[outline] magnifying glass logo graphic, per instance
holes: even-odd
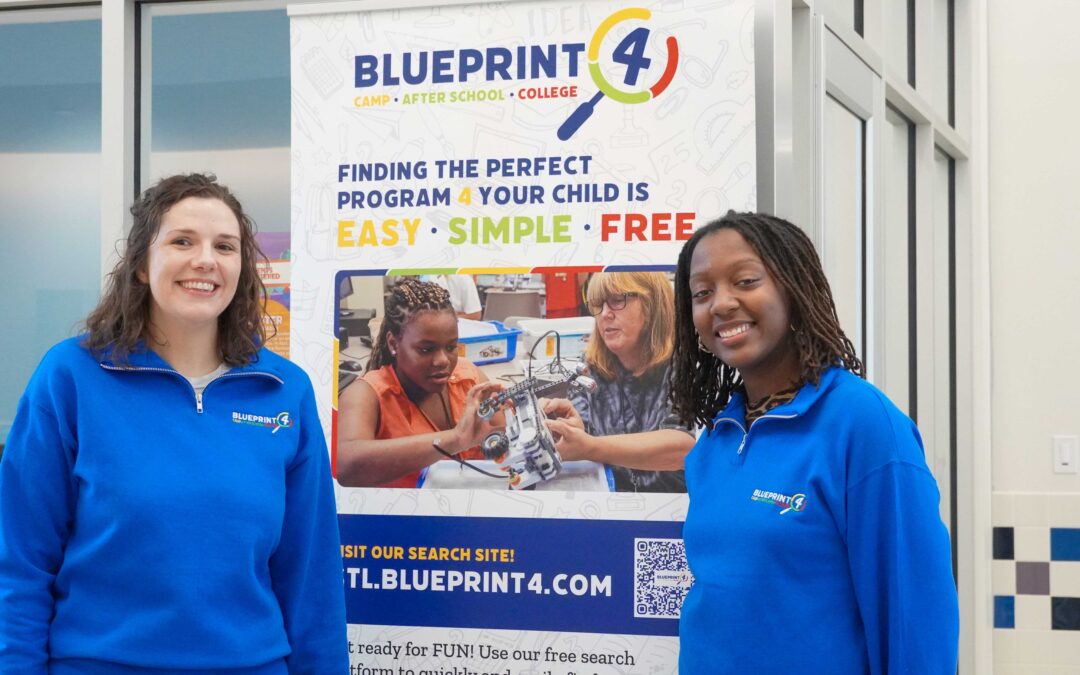
[[[647,102],[659,96],[670,84],[677,68],[679,52],[676,37],[670,36],[666,39],[667,57],[665,68],[658,80],[651,87],[638,91],[624,91],[611,84],[602,73],[599,62],[600,47],[605,37],[615,25],[628,20],[648,20],[651,16],[650,10],[643,8],[626,8],[612,14],[601,23],[590,40],[587,53],[589,74],[599,90],[592,98],[584,102],[574,110],[557,131],[558,139],[565,141],[572,137],[593,113],[596,105],[605,96],[623,104],[638,104]],[[641,72],[650,66],[652,60],[644,56],[645,49],[650,33],[649,28],[639,27],[630,32],[614,49],[612,61],[627,66],[623,84],[635,86]]]

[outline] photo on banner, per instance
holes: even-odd
[[[345,271],[338,273],[336,308],[338,345],[337,384],[339,403],[334,421],[335,457],[365,447],[357,438],[391,439],[452,428],[464,412],[466,391],[473,385],[486,380],[520,392],[489,439],[453,458],[447,457],[383,483],[373,483],[362,474],[336,473],[342,486],[438,489],[527,489],[561,491],[686,492],[682,470],[642,470],[580,458],[567,460],[558,453],[559,437],[546,429],[543,407],[550,400],[580,421],[590,443],[594,438],[676,428],[692,439],[694,431],[678,422],[668,402],[667,374],[673,339],[672,271],[655,269],[629,269],[615,272],[551,271],[540,274],[430,274],[413,277],[381,276]],[[395,306],[390,290],[405,277],[445,289],[456,320],[442,321],[443,332],[419,336],[412,321],[415,315]],[[405,402],[403,388],[416,390],[435,377],[449,397],[431,413]],[[535,460],[555,464],[532,483],[518,471],[523,461],[512,458],[532,452]],[[396,326],[400,347],[392,354],[383,332],[393,332],[395,321],[384,322],[386,316],[405,316],[404,324]],[[380,402],[362,405],[354,390],[343,397],[348,387],[373,389]],[[379,421],[360,435],[363,419]],[[394,413],[404,404],[406,415]]]
[[[324,432],[339,470],[337,492],[352,667],[358,672],[535,674],[677,672],[679,615],[691,578],[681,537],[688,502],[681,476],[638,472],[560,452],[557,472],[542,454],[530,465],[517,456],[536,449],[535,434],[549,426],[530,406],[555,405],[556,419],[604,440],[655,428],[688,437],[667,418],[663,348],[671,308],[670,279],[680,249],[696,228],[729,211],[756,208],[754,0],[687,0],[644,5],[606,0],[451,3],[403,8],[390,2],[291,5],[292,203],[290,354],[312,377]],[[438,392],[462,363],[471,376],[502,384],[508,397],[487,421],[506,430],[506,448],[497,437],[462,464],[431,451],[425,465],[375,479],[340,475],[353,424],[365,420],[371,435],[380,423],[349,401],[377,370],[384,393],[404,384],[382,356],[367,373],[388,317],[386,292],[414,280],[445,287],[454,313],[440,311],[441,354],[427,370],[419,357],[403,365],[410,386],[425,378]],[[461,407],[448,396],[421,411],[439,429],[461,421]]]

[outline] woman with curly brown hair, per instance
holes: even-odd
[[[303,370],[264,348],[264,290],[254,266],[259,255],[252,223],[233,194],[209,175],[193,174],[166,178],[144,192],[131,208],[134,219],[123,256],[111,274],[99,306],[87,317],[87,334],[58,344],[45,356],[21,399],[0,467],[0,672],[72,674],[185,672],[248,675],[345,672],[347,665],[343,587],[335,502],[328,455],[311,385]]]

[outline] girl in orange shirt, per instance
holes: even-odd
[[[498,426],[477,416],[478,404],[502,387],[489,381],[472,363],[458,357],[458,322],[447,291],[436,284],[405,278],[389,289],[385,302],[385,318],[364,376],[348,386],[339,397],[337,477],[341,485],[353,487],[417,487],[421,469],[445,457],[435,446],[449,454],[466,458],[482,458],[477,444]]]

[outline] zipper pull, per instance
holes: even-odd
[[[203,412],[203,397],[202,393],[196,393],[197,413],[202,414]],[[740,449],[741,451],[741,446]]]
[[[747,440],[748,434],[744,434],[737,450],[737,456],[741,456],[745,446]]]

